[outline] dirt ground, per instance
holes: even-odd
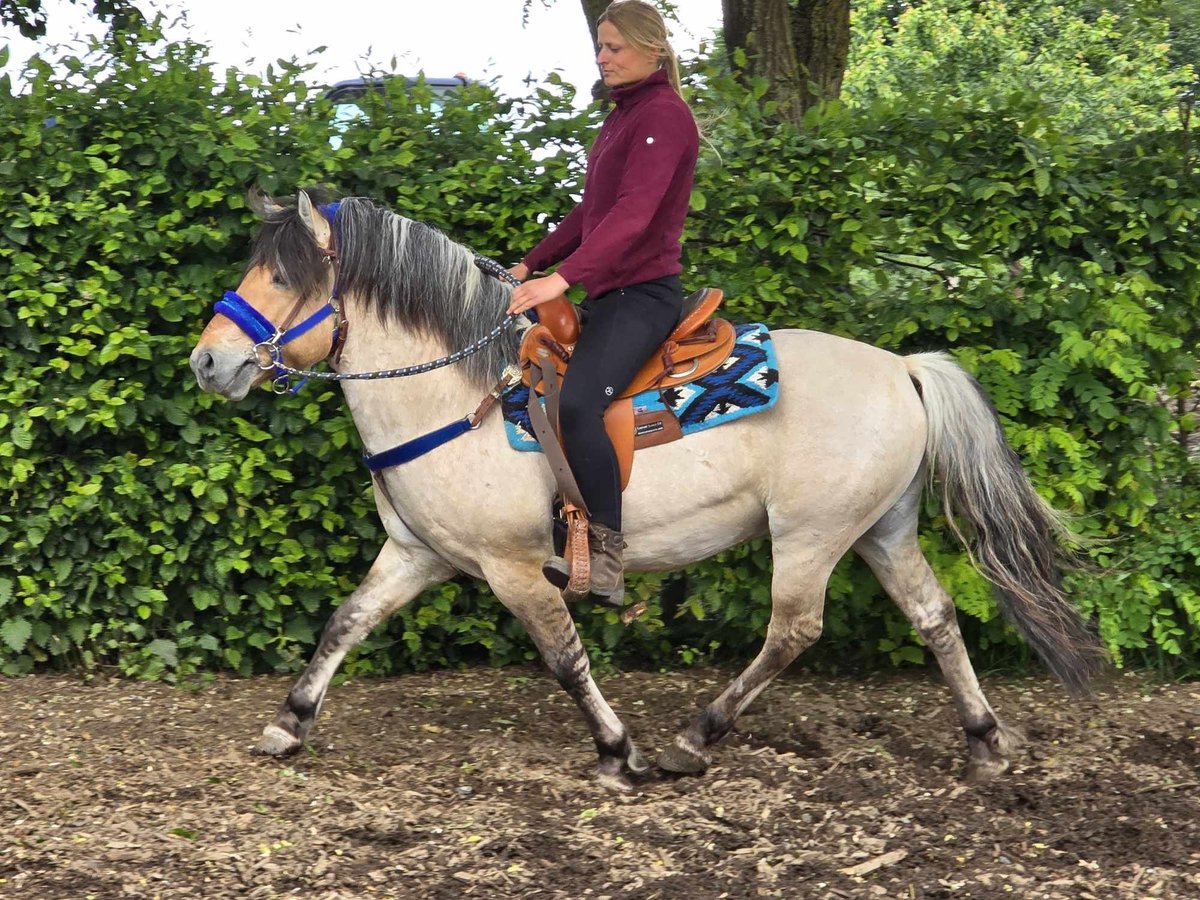
[[[922,674],[854,681],[791,673],[766,692],[716,751],[714,765],[704,777],[648,776],[631,796],[606,793],[589,779],[595,756],[580,716],[549,676],[533,668],[436,673],[340,684],[332,689],[309,749],[286,761],[252,756],[248,750],[291,684],[290,679],[219,680],[201,688],[49,676],[0,681],[0,896],[31,898],[358,898],[560,897],[577,898],[904,897],[1039,898],[1200,897],[1200,684],[1158,685],[1138,676],[1113,676],[1088,702],[1073,701],[1045,680],[985,678],[985,690],[999,714],[1027,731],[1028,750],[1002,780],[973,789],[959,782],[966,750],[946,692],[936,675]],[[655,753],[733,673],[710,670],[610,675],[600,685],[648,755]]]

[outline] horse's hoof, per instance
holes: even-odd
[[[632,773],[636,775],[642,775],[651,769],[651,763],[634,747],[630,747],[626,757],[625,764],[626,768]]]
[[[706,771],[710,762],[708,756],[686,745],[682,739],[677,737],[674,743],[665,749],[659,756],[657,762],[659,768],[669,772],[681,774],[700,774]]]
[[[994,780],[1005,773],[1010,767],[1009,760],[1002,758],[980,760],[974,759],[969,761],[964,777],[966,783],[972,785],[982,785]]]
[[[272,724],[265,727],[261,737],[255,749],[257,753],[277,757],[289,756],[297,752],[303,745],[303,741],[277,725]]]
[[[634,787],[630,780],[624,774],[599,771],[596,776],[596,781],[605,789],[621,793],[633,793]]]

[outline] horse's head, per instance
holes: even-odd
[[[240,285],[215,306],[216,314],[209,322],[188,360],[201,388],[238,401],[268,378],[282,374],[275,366],[281,361],[294,368],[308,368],[336,351],[343,332],[339,331],[340,312],[332,298],[336,272],[335,240],[327,207],[315,208],[308,193],[300,191],[295,207],[285,207],[263,194],[251,194],[251,206],[264,220]]]

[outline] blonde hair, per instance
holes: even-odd
[[[610,22],[625,39],[635,48],[658,58],[662,66],[666,68],[669,82],[678,94],[683,97],[678,58],[668,39],[666,25],[662,16],[652,4],[643,0],[613,0],[599,18],[596,23]]]

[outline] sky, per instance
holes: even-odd
[[[474,80],[495,81],[503,94],[526,94],[525,77],[540,81],[553,70],[579,89],[578,103],[585,103],[597,74],[580,0],[532,0],[527,25],[522,26],[523,0],[140,0],[139,9],[165,14],[169,38],[188,36],[210,47],[217,65],[262,74],[267,64],[279,58],[309,59],[318,47],[325,46],[309,81],[331,84],[377,68],[389,72],[393,56],[398,70],[408,75],[423,70],[428,77],[449,77],[461,72]],[[36,44],[21,38],[14,27],[0,27],[0,48],[8,43],[11,57],[4,70],[16,81],[23,62],[45,45],[67,44],[101,28],[87,16],[89,1],[44,0],[49,25],[46,37]],[[684,56],[694,52],[721,24],[720,0],[677,0],[680,23],[670,23],[674,47]]]

